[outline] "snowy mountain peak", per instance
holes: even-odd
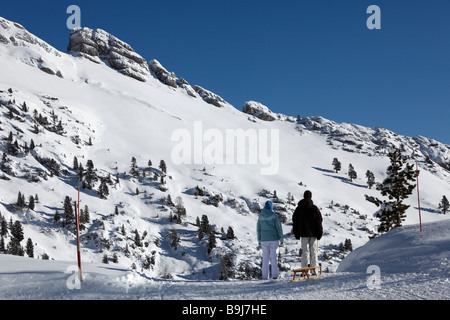
[[[29,32],[21,25],[15,22],[12,22],[0,17],[0,46],[10,54],[23,63],[37,68],[46,73],[63,77],[57,66],[56,66],[51,62],[48,62],[61,57],[61,53],[50,45]]]

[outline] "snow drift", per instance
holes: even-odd
[[[406,226],[392,230],[386,234],[371,240],[363,246],[350,253],[339,265],[337,272],[366,272],[367,268],[372,265],[378,266],[383,273],[424,273],[428,274],[433,273],[448,279],[450,272],[450,238],[449,234],[450,226],[450,221],[446,220],[438,223],[428,223],[423,226],[423,230],[421,233],[418,225],[412,225]]]

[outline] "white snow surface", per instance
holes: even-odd
[[[24,242],[30,237],[34,245],[34,259],[0,254],[0,299],[337,299],[449,299],[448,247],[449,214],[441,214],[437,207],[443,195],[450,195],[450,172],[438,164],[449,165],[450,147],[429,138],[400,136],[388,130],[335,122],[319,117],[307,117],[298,122],[289,116],[268,122],[244,113],[224,101],[217,107],[179,87],[169,87],[150,74],[141,82],[117,72],[103,62],[97,63],[56,50],[17,24],[0,17],[0,156],[4,151],[9,131],[21,147],[33,139],[36,149],[27,154],[21,150],[16,156],[8,155],[9,173],[0,171],[0,213],[8,221],[20,220],[24,229]],[[379,223],[372,214],[378,209],[363,196],[380,196],[378,190],[367,188],[365,172],[370,169],[379,183],[386,177],[388,144],[402,145],[408,154],[414,154],[420,169],[420,198],[424,233],[417,233],[419,212],[415,192],[406,202],[409,206],[403,228],[371,240]],[[108,199],[100,199],[97,193],[98,181],[92,190],[81,189],[81,207],[89,206],[91,220],[81,232],[81,253],[85,278],[80,289],[68,289],[67,279],[74,276],[66,271],[76,265],[76,245],[74,233],[52,222],[55,211],[63,212],[63,201],[66,195],[76,200],[77,176],[71,165],[75,156],[85,168],[87,160],[92,160],[97,174],[102,177],[119,174],[120,183],[109,185]],[[314,203],[320,208],[324,219],[324,234],[318,250],[325,274],[317,281],[291,283],[292,270],[300,266],[299,254],[300,242],[291,235],[291,214],[306,189],[312,190]],[[283,226],[286,246],[281,249],[281,278],[275,281],[237,280],[245,275],[242,267],[258,268],[261,257],[256,238],[257,207],[273,197],[274,189],[282,202],[276,204],[277,211],[284,213],[287,219]],[[212,147],[220,145],[220,141],[211,139],[210,133],[226,138],[226,131],[279,132],[278,149],[279,170],[273,175],[261,175],[261,168],[268,167],[261,156],[252,164],[247,147],[245,162],[215,163]],[[178,164],[173,161],[173,149],[181,142],[172,140],[174,132],[190,133],[192,164]],[[216,233],[217,247],[207,254],[206,239],[198,240],[195,219],[206,214]],[[52,113],[62,122],[64,133],[58,134],[40,126],[35,134],[33,109],[51,121]],[[175,208],[161,200],[169,195],[182,198],[187,213],[181,224],[168,221]],[[219,282],[220,258],[227,253],[234,253],[235,277]],[[379,265],[381,272],[381,288],[374,290],[367,287],[367,265]],[[19,191],[27,197],[39,194],[34,210],[14,208]],[[66,171],[56,176],[36,160],[35,154],[53,159]],[[149,177],[163,175],[157,166],[162,158],[167,164],[164,189]],[[170,246],[168,235],[173,227],[181,237],[177,249]],[[129,173],[132,156],[136,158],[141,177],[135,179]],[[348,238],[352,241],[354,253],[340,252],[338,246]],[[358,178],[350,182],[346,172],[350,162],[358,173]],[[342,172],[334,172],[331,163],[336,156],[342,163]],[[143,247],[134,247],[135,229],[143,238]],[[206,189],[211,196],[194,196],[195,186]],[[154,257],[155,263],[149,268],[142,267],[145,257]],[[223,236],[231,226],[236,236],[233,241]],[[216,206],[207,204],[213,195],[221,199]],[[296,198],[293,204],[286,201],[288,192]],[[119,257],[116,264],[110,260],[115,253]],[[101,263],[105,254],[110,264]],[[25,101],[29,112],[21,110]],[[46,253],[51,260],[41,260]],[[113,214],[117,205],[120,214]]]
[[[354,251],[342,262],[338,272],[324,275],[319,279],[300,282],[291,282],[290,273],[277,280],[213,281],[168,280],[152,278],[138,272],[134,272],[119,267],[97,263],[82,263],[84,281],[75,287],[77,274],[76,261],[45,261],[8,255],[0,255],[0,299],[120,299],[185,300],[253,300],[340,299],[344,300],[359,299],[375,300],[429,299],[433,300],[450,299],[450,236],[449,232],[450,220],[443,223],[426,223],[420,233],[418,224],[399,228],[379,237]],[[368,267],[375,265],[380,268],[380,288],[374,288],[368,285],[373,274],[367,271]]]

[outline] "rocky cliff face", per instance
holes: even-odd
[[[144,82],[145,82],[150,73],[147,61],[134,51],[131,46],[103,30],[99,29],[91,29],[86,27],[73,29],[70,34],[70,38],[67,50],[72,53],[74,53],[89,59],[94,62],[99,63],[102,61],[108,64],[114,69],[123,74]]]
[[[177,82],[177,78],[175,74],[175,73],[167,71],[155,58],[154,60],[150,61],[149,65],[151,70],[152,70],[157,78],[163,83],[174,88],[178,88]]]
[[[131,46],[103,30],[99,29],[91,29],[86,28],[77,28],[71,31],[70,38],[67,50],[68,52],[88,59],[96,63],[104,62],[114,69],[125,75],[144,82],[152,75],[157,78],[160,82],[172,88],[184,90],[186,94],[194,98],[201,97],[204,101],[217,107],[221,107],[227,102],[219,96],[201,87],[197,86],[192,87],[185,79],[177,77],[174,72],[170,72],[166,69],[155,59],[148,62],[133,50]]]

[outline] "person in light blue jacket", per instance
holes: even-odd
[[[276,279],[279,275],[279,271],[277,263],[277,250],[279,246],[283,246],[283,233],[280,220],[273,210],[273,203],[270,201],[266,201],[264,209],[260,212],[257,224],[257,238],[259,245],[263,252],[262,267],[262,279],[267,279],[269,275],[269,261],[271,266],[271,278]]]

